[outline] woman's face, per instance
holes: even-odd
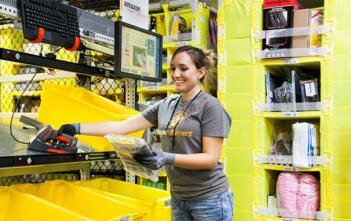
[[[180,52],[174,56],[170,65],[171,75],[176,90],[182,93],[186,93],[191,91],[196,88],[200,88],[200,80],[203,76],[205,72],[203,68],[198,69],[191,58],[187,53],[188,52]]]

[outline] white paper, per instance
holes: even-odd
[[[292,153],[293,151],[292,158],[293,166],[296,167],[303,168],[307,168],[311,167],[310,160],[309,162],[310,157],[309,150],[310,141],[309,130],[310,124],[308,123],[296,123],[294,124],[293,125],[293,144]]]
[[[122,21],[129,24],[148,30],[148,19],[149,5],[149,1],[141,0],[121,0],[120,3],[120,13],[122,17]]]
[[[306,83],[305,86],[305,93],[307,97],[312,97],[316,95],[317,94],[316,91],[314,82],[310,82],[312,83]]]

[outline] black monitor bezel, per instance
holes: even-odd
[[[162,49],[163,39],[162,35],[141,28],[121,21],[116,21],[115,24],[115,47],[114,52],[115,50],[114,67],[114,73],[118,76],[120,76],[134,79],[139,80],[147,81],[160,82],[162,81]],[[122,71],[121,68],[121,61],[122,57],[120,51],[121,53],[122,39],[122,26],[125,26],[136,30],[144,33],[152,35],[158,38],[159,38],[160,42],[159,63],[158,61],[159,66],[158,68],[160,73],[156,73],[156,77],[152,77],[140,75]]]

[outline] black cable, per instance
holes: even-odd
[[[36,72],[30,80],[26,86],[23,90],[15,104],[11,117],[10,122],[10,134],[13,139],[17,142],[23,144],[29,144],[29,142],[24,142],[17,139],[14,135],[12,130],[12,126],[14,115],[16,111],[16,109],[20,102],[25,92],[29,86],[30,85],[37,74],[39,72]]]

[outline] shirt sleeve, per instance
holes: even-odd
[[[207,106],[206,104],[206,109],[205,109],[202,121],[202,136],[216,137],[220,137],[225,138],[228,136],[230,130],[231,124],[231,118],[225,109],[223,108],[218,100],[215,100],[215,102],[210,102]]]
[[[158,124],[158,110],[160,105],[162,101],[159,101],[151,106],[145,110],[141,112],[142,116],[144,116],[149,122],[155,126],[159,125]]]

